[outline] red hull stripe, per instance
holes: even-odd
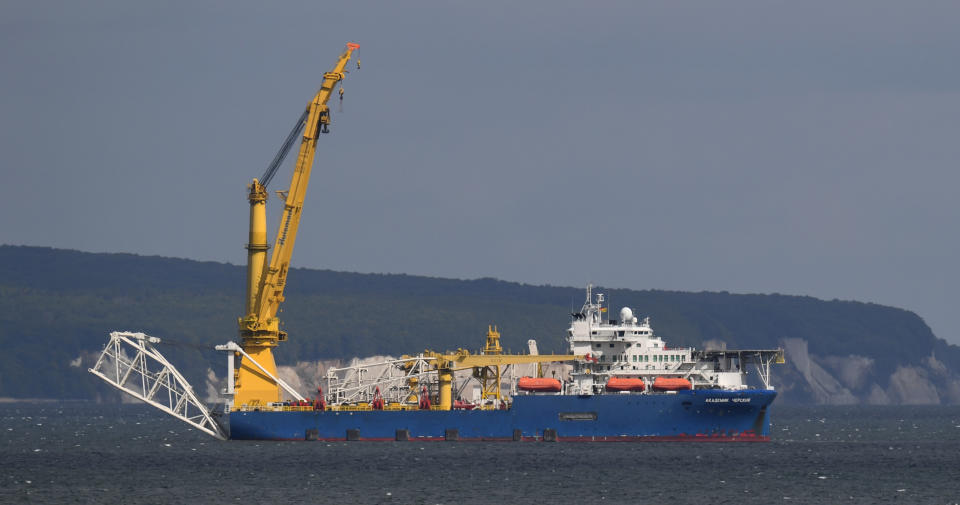
[[[766,436],[719,436],[700,435],[696,436],[622,436],[600,437],[557,437],[557,441],[564,442],[769,442],[770,438]],[[513,438],[459,438],[457,442],[513,442]],[[441,442],[446,441],[446,437],[412,437],[406,442]],[[361,438],[357,441],[366,442],[395,442],[393,437],[386,438]],[[318,438],[317,441],[326,442],[343,442],[347,441],[345,437],[337,438]],[[543,437],[534,437],[524,436],[520,441],[527,442],[536,442],[543,441]],[[277,438],[270,440],[279,441],[304,441],[304,439],[290,438]]]

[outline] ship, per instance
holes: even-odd
[[[233,341],[215,347],[227,355],[227,377],[236,376],[235,360],[238,356],[255,366],[287,393],[286,401],[237,403],[233,380],[221,391],[225,401],[216,408],[207,408],[176,368],[155,348],[161,339],[140,333],[114,332],[91,372],[117,388],[217,438],[239,440],[366,441],[672,441],[759,442],[770,441],[770,407],[777,395],[771,380],[772,365],[784,363],[784,349],[698,349],[670,346],[653,332],[650,317],[638,318],[630,307],[621,308],[618,319],[608,319],[604,296],[588,285],[582,309],[572,313],[566,337],[570,355],[539,354],[532,339],[527,354],[504,354],[498,329],[489,326],[485,346],[478,351],[424,352],[393,359],[330,368],[313,398],[305,396],[258,363]]]
[[[498,329],[491,324],[482,350],[426,351],[394,359],[330,369],[315,393],[305,395],[280,379],[272,350],[288,339],[279,317],[318,141],[332,123],[328,100],[337,94],[342,101],[346,66],[359,46],[349,42],[298,119],[263,175],[248,185],[249,229],[246,294],[243,313],[238,319],[239,344],[232,341],[214,347],[228,357],[222,403],[212,408],[202,402],[186,379],[155,347],[162,339],[139,332],[114,331],[90,372],[118,389],[220,439],[253,440],[385,440],[652,441],[656,440],[765,441],[770,437],[769,407],[777,395],[770,381],[771,364],[784,362],[782,349],[737,350],[670,347],[653,332],[649,317],[639,319],[628,306],[621,309],[618,319],[608,319],[609,304],[588,285],[583,308],[573,313],[566,337],[570,354],[538,354],[535,341],[528,342],[528,354],[503,353]],[[266,211],[267,187],[299,136],[301,143],[288,190],[276,192],[283,200],[283,209],[273,245],[267,243]]]

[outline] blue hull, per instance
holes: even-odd
[[[557,395],[526,395],[514,397],[510,410],[439,411],[419,410],[395,411],[344,411],[272,412],[268,411],[232,412],[228,419],[230,438],[238,440],[403,440],[536,440],[603,441],[660,440],[720,441],[769,441],[769,420],[768,407],[777,394],[772,390],[725,391],[712,390],[680,391],[675,394],[632,394],[581,396]]]

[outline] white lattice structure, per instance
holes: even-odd
[[[168,362],[152,344],[160,343],[160,339],[142,333],[122,332],[111,332],[109,341],[94,366],[89,371],[120,390],[157,408],[191,425],[197,429],[222,440],[227,438],[221,427],[215,422],[206,408],[197,398],[192,388],[174,366]]]
[[[413,357],[388,360],[372,363],[363,363],[341,368],[332,368],[328,370],[326,378],[326,392],[325,397],[329,404],[336,405],[370,401],[374,394],[375,390],[379,388],[384,399],[389,402],[405,402],[411,393],[419,395],[419,391],[411,391],[409,385],[412,379],[417,379],[418,383],[425,384],[428,378],[436,378],[436,373],[430,363],[435,359],[419,355]]]

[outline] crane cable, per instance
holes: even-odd
[[[302,114],[286,138],[280,149],[258,182],[264,187],[267,186],[288,154],[295,141],[300,135],[304,128],[309,111],[307,108]]]
[[[216,351],[216,347],[209,345],[196,344],[188,342],[166,339],[168,338],[161,338],[159,342],[156,342],[157,345],[164,345],[168,346],[190,348],[195,350],[204,351]]]

